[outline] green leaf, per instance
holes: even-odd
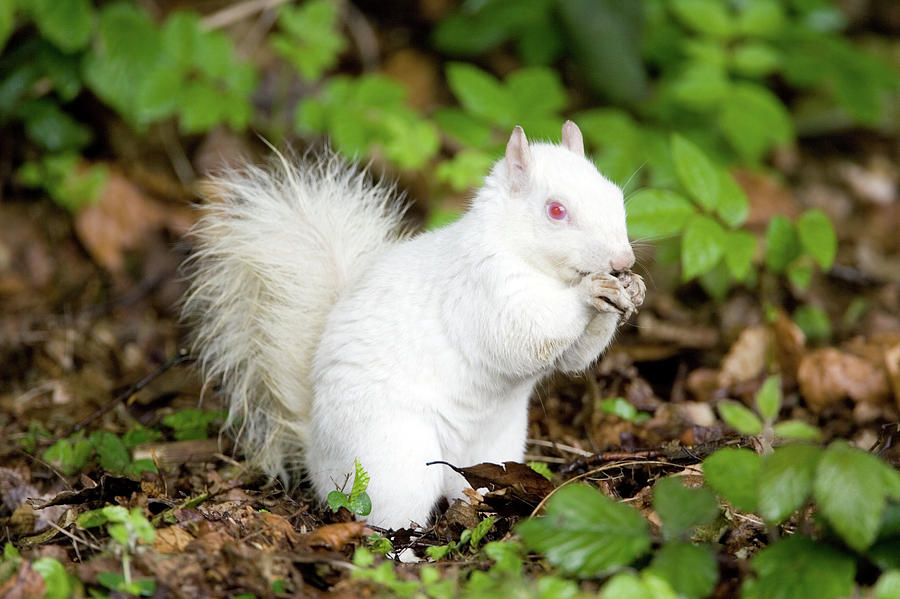
[[[527,461],[527,465],[533,470],[551,482],[553,478],[552,472],[546,462],[532,461]]]
[[[781,4],[775,0],[754,0],[740,4],[741,11],[738,17],[738,27],[741,33],[749,37],[773,37],[781,33],[785,20],[784,10]]]
[[[85,58],[83,68],[85,81],[95,94],[132,122],[137,122],[137,97],[144,79],[162,57],[163,50],[160,30],[151,22],[145,10],[128,3],[119,2],[106,5],[100,10],[97,39],[94,48]]]
[[[466,149],[457,153],[452,159],[443,161],[438,165],[436,174],[439,180],[447,183],[456,191],[466,190],[479,184],[485,177],[494,161],[490,155],[478,150]],[[427,228],[436,228],[457,219],[459,215],[459,211],[453,211],[453,220],[444,218],[431,220]]]
[[[100,459],[101,468],[112,472],[121,473],[127,468],[131,461],[130,455],[124,444],[118,436],[112,433],[105,431],[96,431],[89,436],[91,442]]]
[[[347,43],[337,30],[338,20],[338,5],[327,0],[311,0],[299,6],[284,5],[279,8],[278,25],[286,34],[275,33],[269,36],[269,41],[276,52],[293,64],[303,78],[309,81],[318,79],[327,70],[334,66],[340,53]]]
[[[115,505],[113,506],[106,506],[98,510],[111,522],[123,523],[127,521],[129,517],[129,513],[126,507]]]
[[[42,35],[64,51],[71,53],[82,49],[87,46],[91,35],[92,15],[93,11],[90,0],[30,0],[29,7],[36,24]]]
[[[569,573],[584,577],[596,576],[617,567],[626,565],[646,553],[650,547],[648,526],[641,514],[629,507],[611,500],[595,489],[582,485],[570,485],[559,490],[546,504],[546,517],[528,519],[517,526],[517,532],[529,548],[542,553],[553,564]]]
[[[338,490],[334,490],[329,492],[326,497],[326,501],[333,512],[337,512],[342,507],[350,509],[348,498],[346,494]]]
[[[509,94],[518,107],[517,114],[522,115],[547,115],[556,117],[560,111],[564,109],[568,103],[567,91],[563,86],[556,71],[546,67],[532,67],[515,70],[507,77],[504,82]]]
[[[790,445],[774,449],[773,453],[763,459],[758,488],[759,506],[759,513],[767,522],[775,524],[779,523],[803,506],[812,491],[813,480],[819,460],[823,452],[819,447],[808,445]]]
[[[748,84],[734,84],[723,104],[717,120],[724,136],[746,162],[758,163],[771,148],[792,142],[794,138],[793,125],[790,114],[778,98],[764,86]]]
[[[692,142],[678,134],[673,134],[671,140],[671,151],[677,175],[681,184],[692,198],[702,207],[706,210],[712,210],[716,208],[719,192],[720,173],[718,169],[700,149]]]
[[[668,542],[655,555],[650,565],[649,570],[668,582],[671,587],[681,596],[691,599],[710,596],[718,579],[718,567],[709,547],[680,542]]]
[[[629,234],[632,238],[641,239],[664,237],[681,233],[689,218],[697,212],[694,206],[680,194],[668,190],[646,189],[637,192],[626,200],[627,224]]]
[[[670,83],[672,97],[679,105],[694,111],[713,111],[717,109],[727,95],[731,87],[731,83],[723,66],[698,61],[687,64],[675,80]]]
[[[787,266],[786,275],[791,284],[799,290],[803,291],[808,288],[812,278],[813,269],[811,260],[806,260],[804,256],[793,261]]]
[[[838,551],[823,543],[797,535],[778,541],[760,551],[749,561],[758,578],[755,582],[755,596],[768,599],[832,599],[851,595],[856,568],[854,558]]]
[[[89,128],[73,119],[68,113],[62,111],[57,103],[48,98],[29,101],[20,107],[19,114],[24,122],[26,132],[29,138],[50,152],[57,152],[80,149],[89,143],[92,136]]]
[[[473,549],[476,549],[486,534],[493,528],[494,522],[494,516],[489,516],[479,522],[472,531],[472,535],[469,541],[470,545]]]
[[[470,64],[464,63],[449,63],[446,69],[447,82],[450,88],[466,110],[487,119],[491,122],[505,127],[515,125],[510,120],[510,116],[515,111],[514,102],[507,90],[498,80],[488,73]]]
[[[756,42],[745,42],[734,48],[731,60],[732,67],[739,74],[751,77],[762,77],[770,74],[780,66],[781,54],[770,45]]]
[[[355,459],[355,472],[354,479],[351,491],[349,495],[349,499],[351,504],[367,489],[370,478],[366,470],[362,466],[358,459]]]
[[[726,231],[723,240],[724,261],[732,277],[738,281],[746,280],[751,271],[752,262],[756,249],[756,239],[751,233],[742,230]]]
[[[828,447],[818,464],[813,487],[814,496],[823,514],[830,524],[849,546],[862,552],[873,543],[878,532],[886,502],[886,493],[883,469],[889,467],[869,453],[852,448],[843,441],[836,441]]]
[[[71,596],[74,590],[72,583],[71,578],[63,566],[58,560],[48,557],[44,557],[36,560],[31,564],[32,568],[39,573],[44,580],[47,592],[43,595],[44,599],[65,599]]]
[[[746,435],[757,435],[762,432],[763,424],[757,415],[751,410],[739,402],[731,400],[722,400],[717,405],[718,412],[725,423],[741,434]]]
[[[770,422],[774,421],[780,410],[782,402],[781,380],[778,374],[767,378],[756,394],[755,399],[756,408],[758,412],[766,422]]]
[[[0,3],[0,51],[2,51],[6,43],[14,28],[15,24],[16,0]]]
[[[699,276],[697,280],[700,285],[709,296],[718,302],[723,302],[731,288],[733,280],[724,260],[720,260],[712,269]]]
[[[766,265],[771,271],[778,273],[784,272],[785,268],[800,254],[801,246],[799,237],[794,227],[787,218],[776,214],[771,220],[767,228],[766,237],[766,253],[765,257]]]
[[[354,498],[350,498],[348,508],[353,512],[361,516],[366,516],[370,514],[372,509],[372,503],[370,497],[366,492],[363,492]]]
[[[649,414],[645,412],[639,412],[632,404],[622,397],[617,397],[613,398],[601,399],[599,406],[602,413],[615,415],[624,420],[635,422],[641,422],[650,418]]]
[[[709,217],[701,215],[694,215],[688,222],[683,234],[681,248],[682,270],[682,279],[686,281],[694,278],[709,271],[717,265],[724,253],[724,246],[725,232],[717,222]]]
[[[837,248],[837,238],[831,222],[824,212],[818,209],[812,209],[802,213],[797,222],[797,229],[801,243],[805,252],[812,256],[823,270],[827,271],[833,263]]]
[[[97,527],[107,523],[109,519],[101,510],[92,510],[83,513],[78,516],[77,521],[78,526],[85,529]]]
[[[641,3],[612,0],[560,0],[549,4],[558,7],[557,12],[563,24],[563,46],[580,66],[580,71],[595,94],[601,98],[610,100],[612,104],[633,105],[647,95],[648,79],[644,62],[641,55],[641,42],[644,23],[644,11]],[[532,39],[531,43],[540,47],[546,43],[542,38]]]
[[[435,111],[434,119],[442,130],[464,145],[484,149],[490,145],[491,137],[491,126],[482,120],[459,108],[446,108]],[[462,151],[472,151],[468,149]]]
[[[162,119],[171,115],[181,103],[181,88],[184,82],[184,73],[169,65],[163,65],[152,70],[144,80],[142,84],[136,99],[138,105],[136,109],[138,119],[142,122],[147,123]]]
[[[677,17],[683,24],[696,32],[718,38],[729,38],[734,34],[736,25],[725,4],[716,0],[670,0],[669,5]]]
[[[743,225],[749,212],[749,204],[746,194],[727,171],[721,170],[719,177],[719,192],[716,204],[716,213],[728,227],[738,227]]]
[[[802,440],[817,440],[821,438],[822,434],[818,428],[805,422],[797,420],[789,420],[776,423],[773,428],[776,437],[785,439]]]
[[[703,471],[707,483],[719,494],[738,509],[747,512],[756,511],[757,505],[758,491],[757,487],[762,464],[762,460],[757,454],[750,450],[741,448],[723,448],[710,455],[703,463]]]
[[[129,512],[128,523],[137,538],[146,543],[152,543],[155,538],[155,530],[152,525],[142,512],[140,508],[135,507]]]
[[[793,314],[793,320],[804,333],[809,340],[814,342],[823,341],[827,341],[831,336],[832,331],[830,319],[825,311],[821,307],[810,305],[804,305],[797,308]]]
[[[719,506],[712,492],[707,487],[691,488],[685,487],[681,476],[671,476],[658,481],[653,489],[653,505],[662,522],[664,535],[668,538],[677,537],[685,533],[695,526],[708,523],[715,519],[719,512]]]
[[[873,589],[873,599],[896,599],[900,598],[900,570],[892,570],[882,573]]]
[[[610,578],[603,586],[599,595],[599,599],[675,599],[679,596],[664,579],[654,572],[645,570],[640,575],[630,572],[622,572]]]

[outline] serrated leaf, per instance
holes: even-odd
[[[100,459],[101,467],[105,470],[120,473],[124,471],[131,461],[130,454],[121,439],[115,434],[105,431],[97,431],[91,435],[90,440]]]
[[[809,445],[790,445],[777,448],[773,453],[763,459],[758,488],[759,506],[759,513],[768,522],[775,524],[779,523],[803,506],[812,491],[813,480],[822,452],[821,448]]]
[[[706,481],[713,489],[730,503],[740,510],[751,513],[757,509],[758,485],[762,462],[761,458],[751,450],[740,448],[722,448],[706,458],[703,463],[703,470]]]
[[[76,522],[79,527],[87,529],[99,526],[105,524],[110,519],[100,510],[90,510],[79,515]]]
[[[626,565],[646,553],[651,547],[647,523],[639,513],[631,508],[611,500],[595,489],[582,485],[570,485],[559,490],[547,503],[545,517],[528,519],[517,526],[517,532],[528,547],[543,554],[553,564],[569,573],[585,577],[597,576],[614,568]]]
[[[677,79],[671,83],[671,96],[679,105],[694,111],[715,111],[727,95],[731,85],[724,67],[719,65],[696,61],[684,68]]]
[[[773,428],[776,437],[785,439],[802,440],[817,440],[821,438],[822,434],[818,428],[805,422],[797,420],[789,420],[776,423]]]
[[[711,218],[703,215],[694,215],[688,222],[684,230],[681,242],[682,278],[685,282],[709,271],[717,265],[724,253],[724,244],[725,232],[719,224]]]
[[[366,516],[370,514],[372,509],[372,503],[370,497],[366,492],[362,492],[358,496],[349,499],[348,508],[353,512],[361,516]]]
[[[705,292],[712,298],[718,302],[723,302],[731,287],[733,280],[732,276],[729,272],[724,260],[720,260],[715,267],[699,276],[697,280]]]
[[[779,375],[775,375],[767,378],[756,394],[755,399],[756,408],[759,414],[768,422],[774,421],[780,411],[782,400],[781,381]]]
[[[666,581],[681,596],[691,599],[705,597],[711,594],[718,579],[718,567],[709,547],[680,542],[668,542],[655,555],[648,569]]]
[[[673,538],[681,535],[695,526],[711,522],[719,514],[719,506],[712,492],[707,487],[689,488],[684,486],[682,477],[672,476],[658,481],[653,489],[653,506],[662,521],[664,535],[668,538]]]
[[[756,597],[770,599],[832,599],[851,595],[856,568],[854,558],[836,550],[825,544],[796,535],[778,541],[758,552],[750,561],[752,568],[759,575],[755,585]]]
[[[837,248],[837,238],[832,223],[825,213],[818,209],[812,209],[802,213],[797,222],[797,229],[803,249],[814,258],[823,270],[827,271],[833,263]]]
[[[883,469],[888,467],[874,456],[863,451],[852,448],[843,441],[836,441],[828,447],[818,464],[813,489],[815,499],[827,521],[851,548],[862,551],[869,547],[875,539],[881,522],[886,500]]]
[[[730,274],[736,281],[744,281],[751,272],[752,262],[756,249],[756,239],[751,233],[742,230],[726,231],[723,240],[724,260]]]
[[[491,127],[482,120],[459,108],[444,108],[435,112],[434,119],[442,130],[463,144],[476,148],[485,148],[490,145]]]
[[[738,27],[742,33],[750,37],[769,37],[777,35],[782,29],[785,20],[784,9],[777,0],[755,0],[741,5],[741,9],[738,18]]]
[[[486,118],[493,123],[505,126],[515,124],[510,122],[510,116],[515,111],[514,102],[504,86],[494,77],[488,73],[472,65],[465,63],[449,63],[446,70],[447,83],[464,108],[473,113]]]
[[[626,202],[627,225],[629,234],[632,238],[641,239],[664,237],[677,234],[683,230],[688,219],[695,214],[696,210],[689,200],[680,194],[668,190],[646,189],[637,192],[628,198]]]
[[[672,134],[671,145],[672,156],[678,178],[681,184],[692,198],[702,207],[706,210],[714,210],[718,201],[720,173],[718,169],[697,145],[680,135]]]
[[[469,540],[470,545],[473,549],[477,548],[486,534],[493,528],[494,522],[494,516],[489,516],[481,521],[472,530],[472,534]]]
[[[366,491],[370,478],[366,470],[362,466],[358,459],[355,459],[355,473],[352,488],[349,497],[351,503],[364,492]]]
[[[780,215],[775,215],[768,224],[766,235],[766,252],[765,257],[766,265],[772,272],[781,273],[801,253],[801,245],[799,237],[794,227],[788,219]]]
[[[746,435],[757,435],[762,432],[763,424],[757,415],[751,410],[739,402],[731,400],[722,400],[717,405],[717,409],[724,422],[741,434]]]

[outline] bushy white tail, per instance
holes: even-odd
[[[269,170],[250,166],[221,174],[212,180],[203,216],[192,231],[194,250],[186,265],[190,286],[183,303],[183,315],[193,327],[193,349],[207,380],[219,382],[230,404],[228,421],[249,462],[269,474],[295,480],[301,466],[312,393],[309,373],[328,314],[343,289],[384,249],[405,234],[400,230],[403,210],[392,186],[373,184],[364,172],[351,168],[333,155],[292,165],[281,154]]]

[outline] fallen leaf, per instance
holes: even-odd
[[[22,561],[16,573],[0,585],[0,599],[29,599],[35,597],[42,597],[47,593],[46,585],[43,578],[37,571],[33,569],[28,561]]]
[[[720,388],[727,388],[754,380],[764,374],[767,360],[773,341],[773,335],[769,328],[763,325],[745,328],[731,347],[723,360],[718,377],[718,384]]]
[[[300,541],[312,548],[323,548],[334,551],[339,551],[346,546],[359,540],[363,536],[366,524],[363,522],[355,521],[325,525],[304,536]]]
[[[506,462],[502,465],[484,463],[464,468],[460,468],[445,462],[431,462],[435,465],[442,463],[462,475],[473,489],[487,488],[488,492],[483,497],[484,502],[497,512],[504,514],[528,514],[545,497],[553,490],[554,486],[551,482],[524,464],[516,462]]]
[[[96,262],[112,273],[120,273],[124,267],[124,251],[137,247],[144,236],[160,228],[166,219],[165,211],[157,202],[148,197],[128,179],[114,171],[110,174],[97,202],[89,205],[80,210],[75,219],[75,230],[80,240]]]
[[[801,361],[806,352],[806,338],[803,332],[787,315],[784,311],[779,311],[778,316],[772,326],[775,343],[775,357],[778,363],[783,385],[787,387],[792,387],[797,379],[797,371]]]
[[[182,553],[190,542],[195,538],[192,535],[179,526],[173,525],[156,530],[156,535],[153,544],[153,549],[159,553],[168,554],[173,554]]]
[[[803,357],[798,368],[798,380],[801,392],[808,406],[815,411],[819,411],[831,404],[847,397],[857,402],[883,402],[890,394],[886,373],[883,368],[855,355],[832,348],[824,348],[811,352]]]

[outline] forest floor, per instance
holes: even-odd
[[[43,198],[4,198],[0,213],[0,532],[30,558],[52,557],[68,565],[85,584],[96,584],[102,573],[121,571],[121,563],[97,531],[73,525],[78,514],[108,503],[140,508],[158,528],[151,548],[133,555],[134,577],[155,577],[158,593],[197,597],[279,593],[366,595],[374,588],[349,576],[348,558],[371,530],[311,500],[306,487],[292,492],[245,469],[218,428],[222,421],[215,389],[203,390],[192,362],[179,358],[186,332],[177,323],[177,301],[184,287],[177,270],[187,251],[181,236],[193,220],[191,192],[165,177],[115,165],[102,201],[73,216]],[[725,428],[717,418],[714,404],[726,396],[749,404],[770,370],[780,371],[785,392],[781,419],[798,419],[819,426],[827,439],[844,438],[896,465],[900,462],[900,205],[897,195],[900,140],[857,133],[808,142],[775,158],[776,173],[736,173],[751,201],[750,225],[760,236],[772,214],[794,215],[813,206],[823,209],[835,222],[840,242],[836,265],[801,294],[780,280],[762,280],[756,290],[736,289],[721,303],[710,302],[697,287],[678,285],[670,267],[655,265],[652,251],[641,251],[639,268],[648,282],[647,302],[596,366],[579,378],[556,376],[542,384],[531,408],[528,459],[548,463],[556,486],[574,477],[595,482],[604,491],[649,513],[649,486],[663,475],[693,470],[713,448],[754,442]],[[511,471],[495,480],[495,493],[449,508],[424,535],[382,531],[399,548],[446,544],[477,524],[479,510],[497,514],[489,539],[503,538],[518,519],[534,510],[541,496],[529,495],[528,481]],[[824,308],[831,326],[810,340],[778,305],[790,310],[801,303]],[[727,530],[720,541],[732,554],[764,543],[765,528],[751,522]],[[0,596],[13,597],[38,580],[23,572],[0,587]],[[152,459],[159,472],[127,476],[131,460]],[[479,567],[477,555],[444,564],[446,568]],[[721,582],[715,596],[730,596],[735,587]]]

